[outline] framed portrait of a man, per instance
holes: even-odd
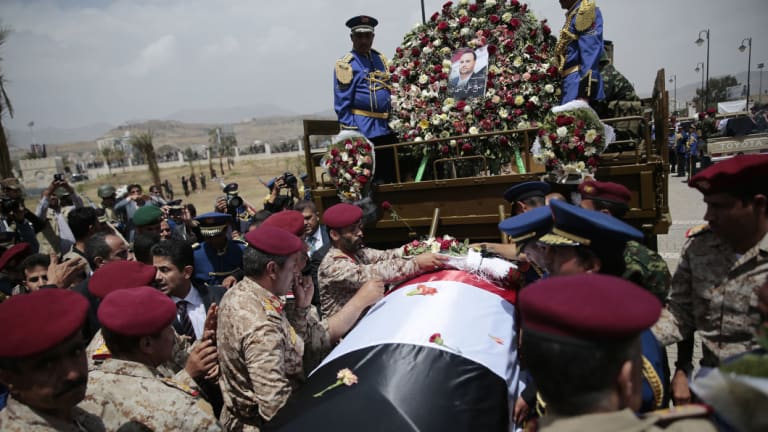
[[[451,57],[452,66],[448,82],[448,96],[458,100],[463,100],[469,98],[480,97],[485,94],[489,59],[487,45],[473,50],[474,49],[468,47],[460,48],[455,51]]]

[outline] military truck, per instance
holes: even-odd
[[[409,146],[431,143],[445,143],[451,140],[472,140],[492,135],[506,135],[517,140],[525,166],[525,174],[477,175],[468,177],[425,180],[419,182],[403,180],[400,164],[395,156],[397,183],[374,186],[373,200],[378,203],[388,201],[395,212],[380,210],[377,219],[366,230],[366,244],[382,246],[401,244],[410,239],[447,234],[460,239],[468,238],[473,242],[487,241],[506,242],[506,237],[499,232],[497,224],[510,215],[511,207],[503,198],[503,192],[513,184],[540,179],[545,175],[544,167],[535,163],[531,151],[537,129],[523,129],[453,137],[417,142],[407,142],[377,147],[375,152],[386,151],[401,153]],[[668,131],[668,96],[664,86],[665,80],[664,70],[660,70],[657,74],[651,98],[643,101],[646,115],[608,119],[602,121],[617,128],[640,130],[634,137],[614,144],[603,153],[596,174],[597,180],[621,183],[631,189],[632,197],[626,220],[646,233],[646,243],[655,248],[657,234],[666,234],[671,223],[668,204],[668,151],[666,133],[651,134],[651,124],[655,123],[657,131]],[[303,120],[305,160],[312,190],[312,198],[320,212],[340,201],[329,177],[318,165],[326,150],[316,146],[318,140],[339,133],[339,125],[336,121],[320,120]],[[553,189],[567,196],[576,189],[574,185],[554,184]],[[443,159],[440,163],[462,162],[463,157]]]

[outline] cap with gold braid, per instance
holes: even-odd
[[[210,212],[198,216],[194,219],[199,222],[201,232],[204,237],[212,237],[220,234],[225,231],[232,221],[232,217],[227,213]]]
[[[584,209],[558,200],[550,201],[550,205],[554,219],[554,225],[550,233],[540,238],[540,242],[554,246],[587,246],[599,252],[606,252],[619,248],[619,254],[628,240],[642,241],[643,236],[642,232],[616,218],[600,212]]]

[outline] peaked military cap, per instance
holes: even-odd
[[[233,193],[238,191],[239,186],[238,183],[233,182],[226,185],[223,190],[224,193],[229,194]]]
[[[510,240],[514,243],[521,243],[527,240],[535,239],[549,233],[554,223],[549,206],[541,206],[533,209],[529,211],[506,219],[499,224],[499,229],[503,232],[510,236]]]
[[[223,232],[228,227],[232,220],[231,215],[225,213],[213,212],[209,212],[198,216],[194,219],[199,222],[201,232],[204,237],[213,237]]]
[[[361,16],[356,16],[346,21],[346,26],[350,28],[352,33],[363,33],[368,32],[373,33],[376,25],[378,25],[378,20],[370,16],[360,15]]]
[[[539,181],[529,181],[512,186],[504,192],[504,199],[511,203],[524,200],[533,197],[544,197],[551,191],[551,187],[548,183]]]
[[[587,246],[600,255],[604,255],[621,252],[629,240],[641,241],[643,237],[642,232],[614,217],[600,212],[581,208],[559,200],[550,201],[554,222],[551,233],[545,235],[539,239],[540,242],[555,246]]]

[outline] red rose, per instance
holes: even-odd
[[[584,154],[585,150],[585,149],[583,144],[579,144],[576,148],[579,154]]]
[[[444,146],[441,147],[441,152],[444,154],[448,154],[450,150],[449,147],[444,145]]]
[[[468,8],[469,8],[469,11],[474,12],[476,12],[478,9],[478,5],[476,4],[470,4]]]
[[[552,77],[554,77],[558,75],[558,68],[554,66],[550,66],[547,70],[547,74],[551,76]]]
[[[442,339],[440,333],[435,333],[430,336],[429,341],[430,343],[434,343],[439,340]]]
[[[527,4],[523,4],[521,7],[521,11],[523,12],[527,11],[528,6]]]
[[[492,25],[498,24],[500,21],[500,17],[497,15],[493,14],[488,17],[488,19]]]
[[[507,145],[509,143],[509,139],[505,136],[503,136],[499,138],[499,143],[502,145]]]
[[[494,81],[490,80],[487,80],[486,87],[490,89],[495,87],[495,85]]]
[[[329,170],[331,175],[334,176],[338,173],[338,169],[335,167],[331,167]]]
[[[462,145],[461,150],[466,153],[466,152],[470,152],[472,150],[472,146],[470,143],[466,143]]]
[[[522,115],[523,113],[524,112],[520,109],[515,109],[514,113],[516,117],[518,117]]]
[[[440,14],[437,12],[430,17],[430,21],[433,22],[437,21],[437,18],[438,20]]]
[[[527,45],[525,49],[525,52],[530,55],[534,54],[536,51],[535,47],[534,47],[531,45]]]
[[[550,35],[551,33],[551,29],[548,25],[544,24],[542,27],[543,31],[545,35]]]
[[[439,73],[442,72],[442,65],[438,64],[439,65],[435,65],[433,70],[434,70],[435,73]]]
[[[526,109],[530,111],[532,111],[536,109],[536,105],[532,102],[531,101],[527,101],[525,105]]]
[[[406,78],[409,77],[410,73],[410,70],[406,69],[402,69],[400,73],[402,76]]]
[[[489,55],[495,55],[496,51],[497,51],[497,47],[494,45],[489,45],[487,49]]]
[[[514,29],[518,29],[520,26],[521,25],[521,21],[518,19],[516,18],[514,18],[510,21],[509,26]]]
[[[463,26],[469,23],[471,19],[467,16],[466,15],[459,18],[459,24]]]
[[[466,106],[466,102],[463,100],[461,100],[456,103],[456,109],[460,111],[463,111]]]
[[[598,163],[598,158],[594,156],[588,159],[587,164],[593,167],[597,167]]]
[[[519,5],[520,5],[518,0],[511,0],[510,4],[514,7],[519,7]]]
[[[538,131],[538,135],[539,137],[543,137],[546,133],[547,132],[543,129],[539,129]]]
[[[449,1],[445,3],[442,8],[445,10],[448,9],[450,9],[453,4],[453,2],[451,1]]]
[[[389,72],[391,73],[395,72],[396,67],[394,65],[390,65],[389,68]]]
[[[514,48],[514,46],[515,44],[513,39],[508,39],[504,42],[504,46],[506,49],[510,49]]]
[[[369,181],[368,180],[367,176],[363,175],[359,175],[357,179],[361,184],[365,184]]]
[[[334,157],[339,155],[339,150],[337,148],[333,148],[331,151],[331,155]]]
[[[449,26],[447,22],[443,21],[442,21],[438,23],[437,28],[438,30],[443,31],[447,30]]]
[[[557,139],[557,135],[553,133],[552,133],[549,135],[550,141],[555,142]]]
[[[391,207],[391,203],[388,201],[383,201],[380,205],[380,207],[384,210],[389,210]]]
[[[584,129],[585,127],[585,122],[583,120],[579,120],[576,124],[576,127],[580,129]]]
[[[440,245],[441,243],[441,250],[447,250],[451,248],[452,247],[454,242],[451,240],[445,239],[447,240],[441,240]]]
[[[392,82],[397,83],[398,83],[400,78],[399,77],[398,75],[392,75],[391,78],[390,78]]]
[[[411,55],[415,57],[419,55],[420,53],[420,49],[417,47],[415,47],[411,49]]]
[[[414,247],[418,247],[420,244],[418,240],[413,240],[411,243],[412,246]]]
[[[480,123],[481,128],[482,128],[489,131],[493,129],[493,125],[490,119],[483,119]]]
[[[442,80],[446,80],[448,78],[448,74],[444,72],[442,72],[441,74],[440,72],[439,78]]]
[[[413,61],[413,68],[418,68],[420,64],[420,61],[417,59]]]
[[[594,139],[593,142],[595,144],[600,144],[602,140],[602,136],[601,135],[597,135]]]

